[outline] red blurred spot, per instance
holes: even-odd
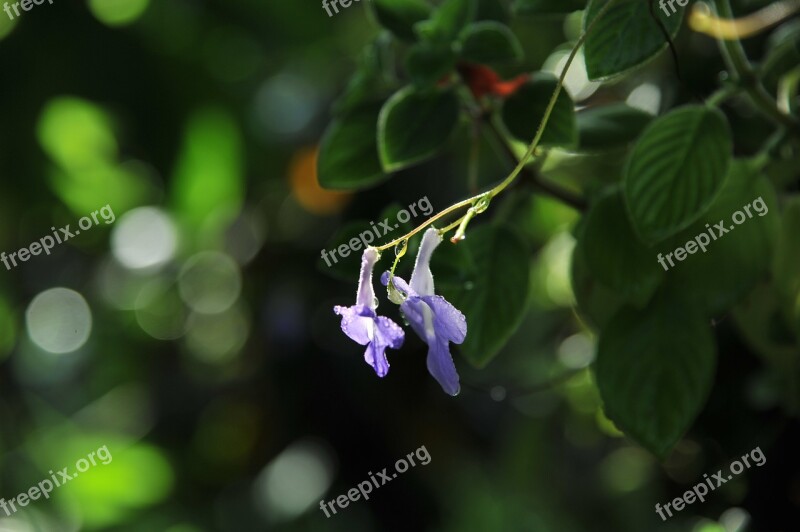
[[[463,63],[458,65],[458,71],[466,83],[469,87],[475,98],[479,100],[486,95],[489,94],[505,98],[511,95],[528,80],[528,74],[522,74],[510,80],[501,80],[498,74],[490,68],[483,65],[469,64]]]

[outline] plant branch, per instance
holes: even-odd
[[[765,89],[748,60],[738,37],[731,36],[727,39],[718,38],[723,58],[728,68],[735,76],[757,110],[773,121],[791,130],[796,133],[800,132],[800,122],[794,117],[780,111],[775,100]],[[733,19],[733,15],[729,0],[714,0],[715,7],[719,15],[726,19]]]
[[[521,171],[522,175],[526,178],[536,187],[547,193],[547,194],[580,211],[584,212],[588,209],[588,205],[585,199],[581,196],[569,190],[542,179],[540,175],[534,170],[526,166]],[[499,141],[507,157],[516,165],[518,161],[517,157],[502,134],[494,123],[487,117],[486,123],[493,134]]]

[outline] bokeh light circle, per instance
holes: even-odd
[[[302,514],[318,502],[332,485],[334,472],[333,459],[326,445],[312,440],[303,440],[294,443],[272,460],[257,478],[253,486],[255,499],[263,504],[258,507],[270,521],[290,520]]]
[[[92,317],[90,309],[83,296],[72,290],[65,288],[52,288],[37,295],[31,302],[26,311],[26,325],[29,337],[37,346],[46,351],[57,354],[73,352],[83,346],[88,339],[92,328]]]
[[[191,257],[182,268],[178,281],[179,291],[183,300],[190,308],[196,312],[207,314],[214,314],[223,312],[231,307],[239,297],[241,290],[241,275],[237,263],[228,255],[217,252],[202,252]]]
[[[150,0],[89,0],[89,9],[96,18],[105,24],[112,27],[128,25],[138,20],[145,11],[149,5]]]
[[[197,313],[190,315],[186,336],[187,346],[195,357],[203,362],[211,364],[224,364],[232,361],[244,345],[248,337],[250,325],[247,316],[235,306],[223,313],[211,315]]]
[[[173,258],[177,245],[177,231],[173,222],[167,215],[159,209],[152,207],[141,207],[130,211],[124,215],[117,221],[112,236],[111,246],[114,257],[124,266],[130,269],[139,269],[152,268],[162,265]]]

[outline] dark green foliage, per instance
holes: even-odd
[[[321,185],[331,189],[359,189],[371,186],[383,179],[384,175],[378,155],[378,149],[375,131],[381,106],[373,104],[352,112],[344,118],[336,120],[330,124],[321,143],[318,165]]]
[[[578,140],[578,149],[582,151],[599,151],[630,143],[637,139],[644,128],[653,120],[653,116],[640,110],[624,104],[612,104],[603,106],[593,107],[577,113]]]
[[[672,447],[687,430],[703,406],[712,386],[716,359],[716,350],[709,322],[682,301],[663,296],[644,309],[625,308],[616,315],[601,334],[596,365],[596,376],[606,414],[621,430],[663,459]]]
[[[502,111],[502,119],[510,134],[518,140],[528,143],[533,139],[545,113],[557,83],[556,77],[541,73],[536,75],[505,102]],[[574,146],[577,141],[577,133],[574,106],[568,94],[562,90],[542,136],[541,144],[547,146]]]
[[[623,432],[663,459],[698,417],[713,384],[717,346],[709,324],[731,313],[750,344],[783,372],[800,332],[797,232],[800,231],[797,201],[781,201],[796,179],[798,129],[795,118],[779,114],[796,107],[798,24],[783,25],[768,41],[763,72],[738,73],[746,79],[727,83],[727,90],[753,96],[754,77],[762,75],[766,89],[753,98],[738,98],[737,105],[752,105],[760,117],[730,112],[719,94],[707,103],[689,102],[675,79],[674,63],[652,61],[667,49],[666,32],[679,50],[693,46],[678,34],[686,14],[682,8],[669,16],[658,5],[638,0],[617,0],[593,27],[583,49],[588,77],[601,83],[595,95],[575,102],[562,86],[553,109],[546,110],[559,83],[555,76],[520,64],[533,42],[526,25],[560,22],[566,15],[585,8],[582,24],[585,32],[610,0],[513,0],[510,16],[498,0],[446,0],[423,7],[416,2],[377,1],[379,23],[406,42],[394,49],[402,69],[385,69],[391,62],[375,51],[366,55],[346,97],[353,109],[363,109],[366,102],[386,100],[378,121],[356,112],[336,119],[323,144],[320,183],[337,188],[361,188],[380,181],[385,173],[409,169],[446,151],[470,172],[449,196],[454,198],[489,189],[507,175],[497,169],[515,165],[548,115],[533,163],[521,168],[512,184],[516,200],[497,211],[501,220],[484,226],[473,220],[457,246],[443,244],[433,260],[438,290],[466,314],[469,327],[466,342],[458,350],[473,366],[485,367],[506,345],[513,345],[523,320],[539,320],[542,310],[531,310],[531,302],[558,291],[547,240],[567,227],[549,228],[543,236],[534,202],[516,201],[527,194],[546,194],[581,212],[570,263],[572,310],[600,336],[596,372],[606,414]],[[659,80],[647,109],[664,108],[656,117],[625,95],[644,80]],[[325,156],[330,145],[350,131],[344,124],[353,121],[364,142],[347,141],[339,159]],[[697,251],[697,238],[722,220],[732,232],[712,241],[705,251]],[[731,217],[758,200],[765,210],[735,225]],[[800,412],[790,379],[781,379],[785,405]],[[789,126],[757,145],[776,121]],[[501,154],[501,166],[485,164],[487,152]],[[448,186],[439,176],[425,176],[433,186]],[[765,110],[774,94],[784,95]]]
[[[649,1],[641,0],[618,0],[595,26],[595,30],[587,38],[585,50],[586,66],[590,79],[603,79],[618,75],[645,63],[667,47],[662,31],[657,23],[651,16]],[[670,35],[674,37],[679,30],[684,14],[684,8],[677,6],[677,12],[669,16],[659,9],[655,10],[656,15],[662,21]],[[585,16],[584,29],[588,26],[608,0],[590,0]]]
[[[646,129],[637,142],[627,163],[624,182],[626,202],[637,232],[647,242],[656,242],[674,234],[702,215],[711,203],[726,178],[732,154],[732,143],[726,117],[719,110],[698,106],[689,106],[671,112],[655,121]]]
[[[433,269],[440,273],[436,277],[437,289],[455,306],[465,314],[469,329],[469,339],[461,348],[461,352],[474,366],[483,367],[495,357],[517,328],[524,314],[527,302],[529,279],[529,256],[522,240],[512,231],[506,228],[487,225],[471,231],[469,237],[457,246],[448,246],[434,256]]]
[[[508,27],[501,23],[490,21],[481,21],[467,27],[462,36],[463,42],[461,53],[462,58],[471,62],[485,64],[499,64],[518,61],[522,59],[523,53],[520,43]]]
[[[432,10],[429,4],[423,0],[372,0],[377,19],[381,24],[399,38],[407,40],[414,40],[416,36],[413,29],[415,24],[420,21],[427,19]]]
[[[458,123],[459,115],[458,99],[452,90],[437,90],[421,92],[407,86],[390,98],[381,110],[378,128],[378,144],[381,163],[385,171],[392,172],[422,161],[432,156],[444,146]]]

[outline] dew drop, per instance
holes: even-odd
[[[395,253],[397,258],[404,256],[407,250],[408,246],[408,239],[404,239],[404,240],[398,243],[395,247]]]

